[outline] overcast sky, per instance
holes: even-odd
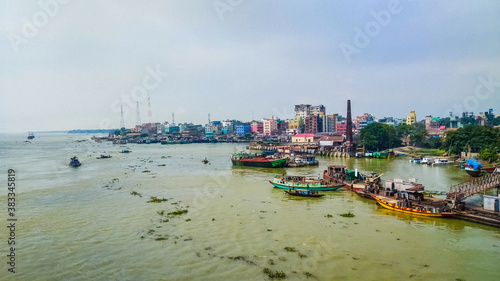
[[[116,128],[120,126],[120,106],[123,104],[126,128],[136,124],[136,102],[139,102],[141,122],[149,122],[147,92],[150,96],[153,122],[171,121],[173,111],[177,122],[206,123],[209,112],[212,120],[236,119],[246,121],[273,116],[293,118],[295,104],[324,104],[328,114],[339,113],[345,116],[347,99],[351,99],[354,116],[368,112],[379,118],[386,116],[404,117],[415,109],[419,120],[428,115],[444,117],[450,110],[458,114],[465,110],[477,113],[493,108],[495,113],[500,113],[500,1],[372,1],[268,1],[260,0],[154,1],[50,0],[32,1],[0,0],[0,132],[17,132],[101,128]]]

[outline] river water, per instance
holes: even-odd
[[[327,193],[323,198],[293,198],[272,187],[268,181],[276,174],[318,176],[329,164],[342,164],[365,173],[373,171],[383,173],[383,178],[415,178],[429,190],[446,192],[449,185],[469,180],[462,170],[454,167],[432,167],[413,165],[403,158],[394,160],[319,158],[319,167],[271,170],[258,168],[232,167],[229,157],[231,153],[245,149],[245,144],[190,144],[186,145],[132,144],[126,146],[90,142],[90,135],[37,134],[33,143],[25,143],[25,135],[1,134],[0,139],[0,159],[2,191],[0,195],[1,221],[7,226],[7,169],[14,169],[16,173],[16,188],[15,273],[8,272],[7,258],[9,230],[5,227],[0,228],[1,280],[62,280],[269,280],[263,268],[286,273],[286,280],[305,280],[309,273],[312,280],[499,280],[498,259],[500,255],[500,229],[484,226],[455,219],[423,218],[393,212],[377,206],[374,201],[360,198],[348,191],[342,190]],[[76,169],[68,167],[70,157],[77,155],[84,165]],[[152,196],[168,200],[157,203],[148,203]],[[99,154],[112,154],[112,159],[96,159]],[[339,215],[351,211],[356,217],[346,218]],[[117,153],[126,148],[133,150],[130,154]],[[167,213],[186,210],[177,216]],[[205,157],[211,162],[206,165],[201,162]],[[480,195],[472,199],[480,202]]]

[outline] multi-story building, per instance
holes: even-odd
[[[326,124],[326,130],[325,132],[335,133],[336,131],[337,118],[337,114],[332,114],[334,115],[327,115]]]
[[[276,131],[277,131],[278,127],[277,126],[277,120],[272,117],[265,120],[263,120],[263,134],[266,135],[270,135]]]
[[[308,104],[301,104],[299,105],[295,105],[295,119],[299,119],[296,117],[301,117],[304,121],[307,116],[312,115],[322,116],[326,114],[326,110],[324,106],[322,105],[312,106]]]
[[[414,110],[413,109],[410,113],[410,115],[406,117],[406,124],[409,125],[415,124],[417,122],[416,119],[416,114]]]
[[[254,133],[262,134],[263,132],[263,123],[259,121],[253,121],[251,124],[251,132]]]
[[[241,124],[236,126],[236,134],[243,136],[247,133],[251,131],[251,127],[250,124]]]
[[[318,133],[318,116],[316,115],[311,114],[307,116],[305,120],[305,133],[308,134],[314,134]]]
[[[347,132],[347,127],[346,123],[337,123],[336,126],[336,134],[340,135],[344,135],[345,136]]]

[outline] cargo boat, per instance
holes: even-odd
[[[389,202],[386,198],[373,195],[372,196],[378,204],[387,209],[405,213],[417,215],[421,216],[434,217],[448,217],[456,215],[451,212],[444,212],[442,208],[418,207],[413,207],[410,202],[403,201],[399,200],[396,200]]]
[[[288,157],[281,157],[274,155],[251,154],[242,152],[242,153],[233,154],[230,158],[234,166],[248,166],[252,167],[273,168],[281,168],[285,167],[287,163]]]
[[[272,181],[268,181],[276,188],[285,189],[300,190],[323,191],[334,191],[342,187],[344,185],[341,183],[336,183],[328,182],[324,180],[315,178],[309,178],[301,176],[286,176],[282,177],[274,177]]]

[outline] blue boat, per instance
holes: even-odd
[[[82,165],[79,161],[77,157],[75,156],[73,157],[72,157],[70,162],[69,165],[71,167],[78,167]]]

